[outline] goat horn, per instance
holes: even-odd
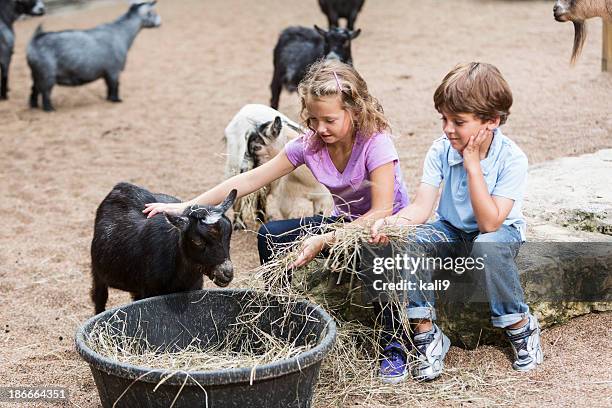
[[[237,194],[237,190],[233,189],[226,198],[218,207],[222,213],[225,213],[233,204],[236,198]]]

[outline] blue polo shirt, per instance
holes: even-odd
[[[437,187],[444,181],[437,212],[439,219],[447,221],[457,228],[467,232],[477,231],[478,227],[470,199],[467,181],[467,174],[463,164],[463,157],[452,147],[448,138],[444,135],[433,143],[426,156],[423,171],[422,182]],[[527,157],[519,147],[511,140],[502,134],[498,127],[495,132],[487,157],[480,162],[489,193],[493,196],[505,197],[514,201],[513,207],[503,224],[515,226],[520,231],[522,239],[525,240],[526,223],[521,211],[526,184],[528,163]]]

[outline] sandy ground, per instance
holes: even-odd
[[[17,40],[10,76],[10,100],[0,102],[0,216],[5,220],[0,231],[0,359],[1,385],[52,385],[69,387],[73,406],[94,407],[100,403],[88,368],[73,349],[73,332],[94,311],[89,299],[89,251],[95,208],[115,183],[123,180],[188,199],[222,180],[224,159],[223,127],[245,102],[268,103],[273,50],[279,31],[290,25],[326,24],[314,1],[292,0],[183,0],[161,2],[158,7],[164,23],[160,29],[142,31],[132,47],[121,81],[122,104],[106,103],[103,82],[77,88],[55,88],[53,98],[57,112],[50,114],[26,108],[30,82],[24,48],[37,23],[44,22],[45,29],[85,28],[114,19],[127,7],[123,1],[103,1],[83,9],[58,11],[41,19],[20,21],[15,24]],[[590,33],[581,59],[573,69],[568,64],[573,33],[571,25],[553,22],[551,1],[509,1],[369,0],[356,24],[364,30],[353,46],[354,63],[383,104],[392,124],[407,184],[414,189],[426,149],[441,134],[439,116],[432,106],[432,94],[443,75],[459,61],[480,60],[497,64],[514,90],[515,102],[505,133],[522,147],[532,163],[612,147],[612,74],[600,73],[601,21],[589,22]],[[546,360],[543,368],[534,373],[520,376],[519,387],[510,396],[492,388],[489,394],[510,405],[611,406],[610,314],[590,315],[544,333]],[[512,376],[506,350],[485,347],[469,352],[453,348],[448,366],[489,364],[502,375]],[[246,232],[233,235],[232,248],[239,283],[257,263],[254,235]],[[298,104],[296,95],[281,94],[281,110],[295,118]],[[109,307],[129,302],[128,294],[111,291]]]

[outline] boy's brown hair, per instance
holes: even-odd
[[[440,112],[444,110],[454,113],[472,113],[482,121],[493,120],[499,115],[501,125],[505,123],[509,115],[513,100],[512,93],[508,84],[495,66],[487,63],[472,62],[458,65],[446,75],[434,94],[434,106]]]

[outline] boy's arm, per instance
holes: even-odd
[[[508,161],[493,190],[490,195],[479,160],[485,159],[480,151],[480,144],[487,138],[484,128],[476,135],[471,137],[467,147],[463,150],[464,166],[468,179],[468,189],[473,210],[480,231],[484,233],[497,231],[506,219],[513,207],[515,200],[522,196],[527,170],[527,162],[526,157],[517,155]]]
[[[379,232],[383,225],[409,225],[424,224],[430,217],[438,197],[439,188],[429,184],[422,182],[417,191],[415,199],[412,203],[394,215],[381,219],[374,223],[371,229],[371,237],[370,242],[374,244],[383,244],[387,242],[388,238]]]
[[[433,211],[438,196],[439,188],[423,182],[418,186],[416,196],[413,202],[393,216],[387,217],[386,224],[405,225],[424,224],[430,217]]]
[[[475,217],[480,231],[484,233],[497,231],[506,219],[512,209],[515,201],[506,197],[490,196],[487,185],[479,162],[466,170],[468,177],[468,188],[471,202]]]

